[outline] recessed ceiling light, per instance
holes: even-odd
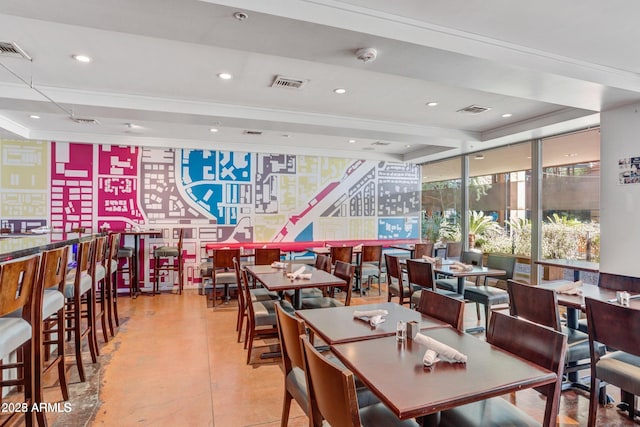
[[[579,154],[577,153],[569,153],[564,155],[566,157],[575,157]]]
[[[346,93],[346,89],[342,88],[336,88],[335,90],[334,88],[334,93],[339,94],[344,94]]]
[[[248,14],[244,12],[235,12],[233,15],[237,20],[242,21],[246,20],[248,18]]]
[[[356,142],[356,140],[354,139],[349,139],[348,142],[352,144]]]
[[[139,129],[140,127],[140,126],[134,123],[125,123],[126,126],[130,129]]]
[[[478,160],[482,160],[486,157],[482,154],[478,154],[476,155],[475,155],[474,159]]]
[[[430,107],[434,107],[438,105],[438,102],[433,101],[431,102],[426,103],[426,105]]]
[[[224,73],[219,73],[217,76],[221,79],[225,80],[229,80],[233,78],[233,77],[230,73],[222,72]]]
[[[209,131],[213,133],[215,133],[219,131],[219,129],[215,128],[210,128]]]
[[[405,148],[410,148],[411,146],[412,145],[409,144],[405,145]]]
[[[289,134],[282,134],[282,137],[285,138],[289,138],[292,136]]]
[[[506,114],[502,114],[501,117],[503,118],[507,118],[512,117],[512,114],[510,113],[504,113]]]
[[[28,116],[32,119],[40,119],[40,116],[39,115],[31,114],[33,115]]]
[[[84,55],[73,55],[72,58],[79,62],[88,63],[92,61],[92,58],[88,56]]]

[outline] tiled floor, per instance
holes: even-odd
[[[98,364],[84,363],[88,368],[88,383],[78,383],[75,368],[71,368],[71,412],[49,414],[50,425],[67,427],[93,425],[98,426],[279,426],[283,392],[283,376],[277,360],[260,360],[259,353],[266,345],[255,351],[252,365],[245,364],[246,354],[242,344],[236,342],[235,322],[237,310],[234,303],[207,310],[204,297],[188,290],[184,295],[142,296],[134,300],[120,298],[121,326],[115,338],[102,347]],[[566,391],[562,394],[560,426],[586,425],[588,396],[581,392]],[[518,393],[515,402],[538,419],[542,412],[544,403],[537,393],[529,390]],[[599,409],[600,426],[627,426],[636,425],[612,407]],[[289,426],[307,426],[307,420],[300,408],[293,402]],[[50,387],[47,391],[48,400],[57,401],[61,399],[58,388]],[[469,325],[476,323],[474,306],[467,305]],[[374,297],[354,298],[354,304],[378,301],[377,292]],[[618,398],[618,392],[610,388],[609,393]]]

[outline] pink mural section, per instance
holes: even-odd
[[[93,177],[93,157],[94,145],[86,144],[52,142],[51,158],[51,226],[55,229],[62,229],[66,231],[79,227],[92,228],[92,221],[94,212]]]

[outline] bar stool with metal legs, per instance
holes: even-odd
[[[134,255],[134,247],[120,246],[120,235],[118,235],[117,246],[117,252],[116,257],[118,264],[116,274],[116,284],[118,273],[122,278],[124,274],[128,276],[129,292],[130,297],[137,297],[137,281],[136,283],[137,273],[135,270]],[[115,317],[117,326],[120,326],[117,314]],[[120,265],[120,260],[126,260],[125,264]],[[116,292],[117,290],[117,284],[116,286]]]
[[[107,273],[107,269],[105,264],[107,251],[107,236],[101,236],[96,238],[95,259],[90,272],[92,279],[92,283],[94,295],[93,302],[93,308],[94,318],[99,319],[101,323],[104,342],[108,343],[107,318],[108,306]],[[97,334],[94,333],[94,337],[97,338]],[[96,345],[97,348],[97,340]]]
[[[183,243],[184,229],[180,228],[178,232],[178,242],[177,246],[162,246],[158,247],[153,251],[154,263],[154,277],[153,296],[157,292],[159,292],[160,272],[163,271],[178,271],[178,294],[182,294],[184,285],[183,270],[184,266],[183,249]],[[162,263],[165,258],[172,258],[171,262]]]
[[[34,256],[16,261],[0,264],[0,357],[3,358],[17,351],[17,363],[3,363],[0,367],[0,372],[9,369],[16,369],[17,379],[0,377],[0,387],[13,387],[18,386],[23,388],[24,402],[29,408],[34,402],[34,342],[33,338],[34,312],[32,305],[33,290],[38,266],[39,256]],[[29,410],[24,412],[26,426],[33,426],[33,412]],[[16,410],[3,425],[8,424],[14,416],[19,416],[22,412]],[[10,314],[21,310],[21,316],[11,316]],[[39,422],[46,421],[40,412]]]
[[[105,281],[105,295],[107,299],[107,319],[111,336],[115,336],[115,327],[119,327],[119,321],[117,307],[118,287],[117,276],[116,274],[118,270],[118,260],[117,256],[119,248],[120,237],[120,233],[111,233],[108,238],[108,244],[107,255],[105,261],[106,274]]]

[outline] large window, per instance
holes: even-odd
[[[461,184],[461,159],[457,157],[437,162],[423,166],[422,173],[423,180],[422,205],[423,212],[422,229],[422,239],[435,242],[439,240],[450,241],[460,241],[460,226]]]

